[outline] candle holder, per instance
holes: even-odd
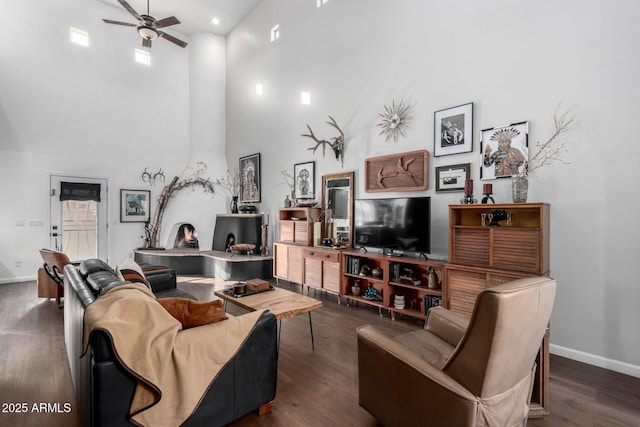
[[[495,204],[495,202],[492,196],[492,184],[484,184],[483,187],[483,194],[484,196],[481,202],[482,204],[486,204],[490,202]]]
[[[461,204],[476,204],[478,200],[473,197],[473,194],[465,194],[463,198],[460,201]]]
[[[471,179],[466,179],[465,182],[464,190],[465,192],[464,196],[460,201],[461,204],[473,204],[477,203],[477,198],[476,200],[473,196],[473,180]]]

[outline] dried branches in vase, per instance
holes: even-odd
[[[214,184],[219,187],[229,192],[231,196],[232,200],[230,207],[231,214],[238,213],[238,203],[239,194],[241,190],[241,177],[239,172],[236,168],[232,174],[228,169],[225,177],[220,179],[216,179]]]
[[[562,158],[568,150],[567,142],[564,138],[567,132],[573,130],[578,126],[572,109],[559,113],[559,105],[554,114],[554,131],[549,139],[545,143],[536,142],[536,152],[525,164],[518,176],[526,177],[533,174],[539,169],[546,165],[553,165],[556,161],[565,164],[569,164]]]
[[[281,173],[283,177],[283,183],[287,185],[289,188],[291,198],[291,202],[292,206],[296,206],[296,196],[295,192],[296,182],[296,178],[290,173],[285,170],[282,170]]]
[[[202,162],[197,162],[195,168],[187,167],[181,176],[190,171],[193,171],[182,179],[178,176],[174,177],[169,185],[164,187],[161,194],[158,199],[158,207],[150,224],[145,227],[146,239],[145,237],[145,248],[158,247],[159,241],[160,228],[164,212],[169,201],[175,194],[176,192],[189,187],[201,187],[204,192],[215,194],[214,184],[210,179],[202,176],[206,170],[206,164]],[[146,170],[142,174],[144,180]]]
[[[241,177],[239,172],[236,168],[233,173],[228,170],[226,172],[226,176],[223,178],[215,180],[214,185],[221,188],[226,191],[228,191],[231,197],[239,197],[240,190],[241,184]]]

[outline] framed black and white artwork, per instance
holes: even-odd
[[[471,152],[473,149],[473,103],[470,103],[434,112],[434,157]]]
[[[461,164],[436,167],[436,192],[464,192],[465,180],[470,178],[471,163],[467,163],[465,164]]]

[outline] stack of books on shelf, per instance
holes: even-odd
[[[346,258],[345,269],[346,273],[351,274],[358,275],[360,272],[362,263],[362,259],[359,257],[351,256],[347,256]]]
[[[423,305],[424,309],[424,314],[427,314],[427,311],[431,308],[440,306],[442,302],[442,300],[441,296],[426,294],[428,295],[424,295],[423,299],[424,301]]]
[[[389,281],[392,282],[398,282],[399,275],[400,265],[399,263],[391,263],[389,269]]]

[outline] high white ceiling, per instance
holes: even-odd
[[[174,26],[166,27],[168,33],[174,32],[188,35],[198,32],[210,32],[221,35],[226,35],[262,0],[148,0],[150,9],[148,14],[159,20],[167,17],[174,16],[182,22]],[[110,16],[103,16],[103,18],[126,22],[136,23],[136,19],[127,12],[117,0],[99,0],[118,9]],[[125,0],[138,14],[147,14],[147,0]],[[219,25],[212,24],[212,18],[217,17],[220,21]]]

